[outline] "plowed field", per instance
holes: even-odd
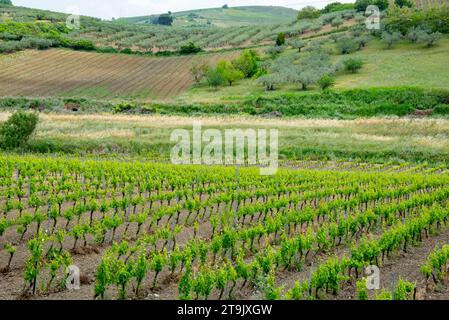
[[[147,100],[158,99],[162,100],[176,96],[190,87],[193,83],[193,79],[190,73],[190,68],[195,62],[203,61],[213,66],[219,59],[231,59],[236,56],[238,52],[227,52],[218,54],[157,58],[118,54],[104,54],[53,49],[44,51],[32,51],[0,59],[0,96],[69,96],[97,98],[108,98],[121,97],[138,98]]]

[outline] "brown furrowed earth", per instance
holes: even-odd
[[[223,53],[159,58],[117,54],[104,54],[88,52],[81,52],[57,49],[42,51],[29,51],[20,54],[5,56],[0,60],[0,96],[36,96],[49,97],[53,96],[74,97],[105,98],[123,97],[128,98],[137,98],[143,100],[162,100],[174,97],[188,89],[193,83],[193,78],[190,73],[190,69],[194,63],[204,62],[212,66],[222,59],[230,60],[238,55],[237,51]]]

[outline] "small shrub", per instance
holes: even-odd
[[[131,112],[137,108],[137,106],[133,104],[125,102],[116,105],[112,107],[113,112],[118,113],[127,113]]]
[[[0,129],[0,134],[1,144],[3,148],[9,149],[13,149],[25,145],[34,131],[37,125],[38,121],[38,115],[35,113],[29,113],[18,111],[11,116],[2,126]]]
[[[335,85],[335,81],[333,77],[329,75],[325,75],[319,79],[318,83],[322,90],[326,90]]]
[[[284,46],[275,46],[267,48],[265,52],[271,56],[273,58],[274,58],[285,50],[287,48]]]
[[[124,48],[124,49],[120,51],[120,53],[125,54],[133,54],[133,52],[131,48]]]
[[[97,52],[102,53],[116,53],[120,52],[116,49],[110,46],[105,46],[107,47],[102,47],[97,49]]]
[[[430,33],[429,33],[422,31],[420,32],[419,32],[417,41],[420,42],[425,43],[428,48],[433,47],[436,43],[436,42],[442,38],[442,34],[440,32]]]
[[[356,58],[349,58],[344,61],[344,66],[345,70],[351,72],[351,73],[355,73],[362,68],[364,64],[363,60]]]

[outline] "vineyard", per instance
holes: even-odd
[[[66,50],[53,49],[44,51],[31,51],[0,60],[0,96],[81,96],[97,98],[104,98],[125,97],[145,99],[163,99],[175,96],[186,90],[194,83],[189,70],[196,61],[206,62],[212,65],[221,59],[231,59],[239,54],[236,52],[180,57],[154,58],[70,51]]]
[[[449,176],[447,172],[389,167],[366,167],[359,163],[349,163],[344,170],[330,171],[318,163],[311,169],[281,169],[276,176],[260,176],[257,168],[178,166],[141,162],[125,162],[53,157],[4,155],[0,157],[1,171],[0,267],[1,299],[10,299],[20,297],[102,299],[218,299],[237,298],[288,299],[363,298],[365,294],[361,285],[364,268],[370,264],[401,267],[401,259],[414,258],[415,272],[392,270],[399,277],[391,289],[386,274],[380,289],[371,298],[384,299],[393,293],[396,299],[411,299],[419,295],[424,298],[432,292],[432,255],[444,256],[438,270],[445,270],[447,248],[434,250],[435,240],[447,237],[446,225],[448,217]],[[67,267],[73,265],[80,269],[81,290],[65,289]],[[420,274],[415,278],[406,278],[413,273]],[[416,247],[425,253],[414,254]]]

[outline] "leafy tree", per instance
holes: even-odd
[[[228,4],[226,4],[221,7],[224,9],[228,9],[229,8]]]
[[[369,42],[369,38],[366,36],[360,36],[355,38],[354,39],[355,43],[357,43],[358,47],[359,51],[360,50],[365,47],[366,47],[367,43]]]
[[[344,61],[344,66],[345,70],[350,72],[355,73],[362,68],[364,64],[363,60],[356,58],[349,58]]]
[[[365,12],[368,6],[373,5],[378,7],[381,11],[387,9],[389,4],[388,1],[389,0],[356,0],[355,5],[356,10],[358,11]]]
[[[337,17],[333,19],[331,23],[332,26],[337,28],[338,30],[339,28],[343,23],[343,19],[339,17]]]
[[[306,90],[311,85],[317,83],[323,76],[333,74],[335,70],[330,60],[330,57],[326,54],[320,53],[318,54],[314,53],[300,60],[298,65],[292,66],[286,66],[287,70],[284,72],[287,72],[289,80],[294,83],[301,84],[302,90]]]
[[[259,65],[258,64],[260,60],[260,58],[258,54],[255,50],[251,50],[245,49],[240,56],[232,61],[233,66],[238,70],[242,72],[246,78],[250,78],[257,74],[259,69]]]
[[[398,32],[388,33],[390,32],[383,32],[381,38],[382,42],[384,42],[387,46],[388,49],[391,49],[395,43],[398,43],[401,39],[401,34]]]
[[[319,79],[318,82],[318,83],[322,90],[326,90],[335,85],[335,81],[333,77],[329,75],[325,75]]]
[[[224,84],[226,80],[224,77],[224,75],[222,73],[218,72],[217,68],[210,68],[207,73],[206,76],[207,81],[209,85],[210,86],[216,88]]]
[[[12,1],[10,0],[0,0],[0,5],[12,5]]]
[[[303,47],[304,48],[307,44],[307,42],[303,40],[299,39],[293,39],[295,40],[290,40],[288,43],[290,46],[298,50],[300,53]]]
[[[241,79],[244,78],[244,73],[239,70],[235,68],[233,64],[225,60],[220,60],[217,66],[217,72],[221,74],[222,74],[223,78],[228,82],[229,86],[232,86],[232,84]]]
[[[3,125],[0,129],[0,136],[2,147],[7,148],[16,148],[25,145],[36,128],[38,121],[38,115],[34,113],[27,113],[20,111],[18,111],[11,116]]]
[[[280,73],[275,73],[271,74],[268,74],[263,76],[258,79],[258,82],[264,85],[264,86],[267,91],[271,91],[275,90],[277,86],[283,83],[285,78],[285,75],[281,75]]]
[[[282,32],[277,35],[276,44],[277,46],[281,46],[285,45],[286,40],[286,36],[285,33]]]
[[[306,6],[298,12],[298,16],[297,18],[298,20],[307,19],[314,19],[318,18],[321,14],[320,11],[315,8],[311,6]]]
[[[355,39],[346,37],[348,38],[346,38],[342,39],[338,44],[338,49],[341,54],[349,54],[354,52],[358,50],[359,46]]]
[[[343,4],[339,2],[334,2],[332,3],[328,4],[320,11],[323,13],[328,13],[341,11],[348,10],[352,10],[355,8],[353,3],[347,3]]]

